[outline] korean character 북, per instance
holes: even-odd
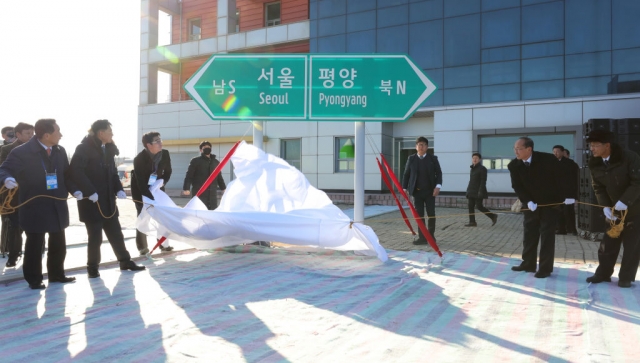
[[[225,81],[223,80],[222,79],[221,84],[217,85],[216,84],[216,80],[213,81],[213,86],[215,94],[216,95],[223,95],[224,93]]]
[[[351,68],[351,70],[347,69],[341,69],[339,73],[339,77],[347,79],[343,82],[343,87],[346,88],[352,88],[354,85],[353,78],[354,80],[357,76],[357,72],[355,69]]]
[[[381,80],[381,92],[386,92],[389,96],[391,91],[392,87],[391,84],[391,80],[385,81],[386,80]]]
[[[270,85],[273,85],[273,68],[269,68],[269,72],[268,70],[266,73],[265,68],[262,68],[262,72],[260,78],[259,76],[258,81],[262,80],[263,79],[268,80]]]
[[[331,69],[325,69],[321,68],[319,69],[320,73],[319,80],[324,80],[322,85],[326,88],[332,88],[334,85],[335,74],[335,70],[333,68]]]
[[[281,76],[276,77],[281,80],[280,81],[280,88],[292,88],[292,81],[294,77],[295,76],[291,76],[291,69],[289,68],[283,68],[281,71]]]

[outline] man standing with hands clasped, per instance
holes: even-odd
[[[596,270],[594,275],[585,280],[591,283],[610,282],[620,250],[621,244],[625,245],[619,275],[618,287],[629,288],[635,279],[640,259],[640,204],[637,200],[640,196],[640,155],[625,149],[613,142],[614,138],[613,133],[603,130],[592,130],[587,138],[592,156],[589,161],[589,165],[592,181],[592,185],[599,204],[604,206],[604,214],[608,220],[621,218],[619,213],[613,214],[610,206],[614,207],[615,211],[627,211],[622,232],[618,238],[613,238],[605,233],[598,252],[599,265]]]
[[[435,241],[435,230],[436,226],[435,213],[435,199],[441,189],[442,179],[442,172],[437,157],[427,153],[428,147],[428,140],[422,136],[417,138],[416,143],[416,147],[417,153],[409,156],[405,168],[403,176],[402,186],[406,194],[414,196],[414,205],[419,216],[424,220],[425,208],[428,216],[428,230]],[[427,244],[427,239],[422,235],[422,231],[419,230],[419,239],[412,243],[416,245]]]
[[[101,259],[102,232],[104,231],[119,262],[121,270],[128,270],[135,271],[144,270],[146,266],[141,266],[132,261],[129,253],[126,249],[116,204],[116,196],[121,199],[125,199],[126,195],[118,176],[114,158],[119,152],[113,141],[113,133],[110,122],[106,120],[98,120],[93,123],[88,134],[77,147],[70,165],[72,178],[84,195],[89,195],[88,199],[82,199],[82,194],[77,203],[80,221],[84,222],[88,233],[88,245],[87,252],[88,256],[87,269],[89,278],[96,278],[100,276],[98,269]]]
[[[519,266],[512,266],[513,271],[535,272],[535,278],[545,278],[550,276],[553,268],[555,249],[555,229],[558,211],[557,206],[545,206],[551,204],[560,204],[564,199],[564,204],[575,204],[575,199],[565,197],[568,193],[563,186],[561,165],[552,154],[534,151],[534,141],[527,137],[521,137],[515,142],[514,149],[516,157],[508,164],[513,188],[522,204],[527,206],[529,210],[524,210],[524,232],[522,262]],[[540,240],[540,266],[536,273],[537,257],[537,248]]]

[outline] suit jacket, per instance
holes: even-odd
[[[562,179],[562,172],[561,163],[557,160],[553,154],[534,151],[532,157],[530,166],[525,166],[522,160],[514,159],[507,165],[510,172],[512,187],[520,200],[525,206],[530,200],[539,205],[544,204],[562,203],[565,198],[573,198],[566,194]]]
[[[611,207],[619,201],[627,205],[629,216],[640,214],[640,156],[634,152],[622,149],[618,144],[611,143],[611,153],[608,166],[605,166],[601,157],[592,157],[589,161],[589,165],[592,181],[592,185],[597,198],[600,205]]]
[[[114,143],[106,144],[104,154],[101,147],[102,141],[92,136],[86,136],[77,147],[70,164],[71,176],[73,180],[78,186],[84,197],[88,197],[94,193],[98,193],[98,202],[104,215],[109,216],[115,212],[114,218],[118,217],[116,205],[116,192],[123,190],[113,158],[120,153]],[[98,209],[97,204],[86,198],[77,202],[80,222],[100,222],[103,218]]]
[[[3,145],[0,149],[0,165],[6,160],[10,152],[17,147],[24,144],[20,140],[16,139],[13,143],[7,145]],[[14,212],[6,216],[14,223],[19,224],[18,212]],[[10,204],[12,207],[16,207],[18,204],[18,198],[13,198]],[[4,197],[7,195],[4,192],[0,197],[0,202],[4,202]]]
[[[34,199],[18,209],[19,221],[20,226],[25,232],[36,233],[60,232],[69,226],[69,213],[66,198],[78,189],[71,179],[69,173],[69,163],[65,149],[58,145],[52,147],[52,152],[50,157],[35,136],[29,141],[21,146],[14,149],[0,167],[0,183],[4,184],[5,179],[9,177],[15,178],[18,184],[19,204],[35,196],[46,195],[65,199],[61,200],[41,197]],[[46,172],[57,174],[58,189],[47,190],[46,179]]]
[[[154,199],[149,189],[148,182],[153,170],[153,161],[149,152],[144,148],[134,159],[134,169],[132,174],[131,187],[132,199],[141,201],[143,195],[150,199]],[[172,174],[171,161],[169,151],[164,149],[160,152],[163,154],[156,171],[157,179],[163,179],[165,185],[167,184]],[[165,190],[163,186],[160,190]]]
[[[417,154],[411,154],[408,158],[403,175],[402,184],[403,189],[408,189],[409,194],[413,194],[416,188],[418,173],[418,162],[419,158]],[[431,193],[437,184],[442,184],[442,172],[436,155],[426,154],[427,161],[427,171]]]
[[[466,193],[466,198],[471,199],[486,199],[488,196],[486,185],[487,177],[487,168],[480,164],[475,165],[471,165],[470,179]]]

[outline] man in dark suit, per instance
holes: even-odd
[[[6,238],[6,243],[9,257],[5,267],[15,267],[20,254],[22,250],[22,234],[23,232],[19,225],[18,211],[3,216],[4,221],[7,225]],[[34,134],[34,126],[26,123],[20,122],[14,129],[16,140],[11,144],[3,146],[0,150],[0,164],[2,164],[7,158],[10,152],[17,147],[29,141]],[[15,208],[18,204],[17,198],[11,199],[11,206]]]
[[[516,271],[536,272],[535,278],[547,278],[553,270],[555,247],[555,237],[554,233],[558,211],[557,207],[546,205],[563,203],[568,205],[576,203],[574,198],[565,198],[562,186],[562,176],[560,164],[552,154],[533,151],[534,141],[527,137],[521,137],[516,142],[514,146],[516,158],[511,161],[508,166],[511,178],[512,186],[522,204],[527,206],[529,210],[524,210],[524,232],[522,262],[519,266],[513,266],[511,270]],[[540,240],[540,265],[538,271],[536,271],[538,241]]]
[[[565,156],[565,148],[561,145],[555,145],[552,150],[554,155],[560,164],[561,165],[562,179],[562,186],[565,190],[564,194],[569,196],[574,199],[578,198],[579,188],[579,167],[577,163]],[[569,233],[575,236],[577,235],[575,216],[575,210],[574,205],[561,205],[559,208],[560,214],[559,212],[555,233],[559,235],[565,235]]]
[[[606,233],[603,238],[598,251],[599,264],[594,275],[585,280],[591,283],[610,282],[619,253],[622,244],[624,248],[619,274],[618,286],[624,288],[630,288],[635,280],[640,259],[640,202],[640,156],[635,152],[624,149],[614,141],[616,136],[609,131],[599,130],[594,130],[589,133],[587,140],[592,156],[589,161],[592,184],[599,205],[604,206],[604,214],[608,220],[621,218],[620,211],[626,211],[623,229],[619,237],[613,238]]]
[[[102,233],[104,232],[119,262],[121,270],[139,271],[144,270],[146,266],[141,266],[132,261],[130,255],[125,246],[123,233],[118,218],[118,212],[116,204],[116,196],[121,199],[125,199],[126,195],[120,182],[114,160],[115,156],[119,154],[118,149],[113,141],[113,133],[110,122],[106,120],[98,120],[93,123],[88,134],[77,147],[70,164],[71,176],[83,194],[90,196],[77,202],[80,221],[84,222],[88,233],[87,262],[88,278],[96,278],[100,276],[98,271],[101,258]],[[95,203],[99,203],[100,211]]]
[[[220,164],[215,154],[211,154],[212,146],[210,142],[206,141],[202,141],[199,146],[201,155],[191,159],[183,184],[183,195],[195,195],[200,189],[214,170]],[[215,210],[217,207],[217,187],[224,191],[226,187],[223,177],[220,173],[207,189],[199,197],[209,210]]]
[[[417,153],[409,156],[405,168],[403,176],[402,185],[404,192],[414,197],[414,205],[423,222],[424,222],[425,207],[429,218],[428,223],[428,229],[435,241],[435,229],[436,225],[435,214],[435,198],[440,192],[442,181],[442,172],[437,157],[427,153],[428,147],[428,140],[422,136],[417,138],[416,143],[416,147]],[[429,243],[419,230],[419,238],[412,243],[418,245]]]
[[[69,176],[69,163],[65,149],[57,144],[62,136],[59,127],[54,119],[41,119],[35,123],[35,136],[23,145],[13,150],[0,168],[0,180],[9,190],[18,187],[19,203],[40,195],[50,196],[55,198],[37,197],[18,209],[20,227],[26,232],[23,273],[31,289],[44,289],[41,256],[45,239],[45,234],[49,234],[49,240],[47,263],[49,282],[59,282],[63,283],[75,281],[75,277],[65,277],[64,262],[66,255],[65,229],[69,226],[69,215],[67,200],[70,191],[75,191],[74,195],[78,198],[81,194]]]

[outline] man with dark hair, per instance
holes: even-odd
[[[49,196],[54,198],[38,197],[18,209],[19,224],[26,234],[23,271],[25,279],[32,289],[44,289],[41,256],[45,239],[45,233],[49,235],[47,266],[49,282],[59,282],[63,283],[75,281],[74,277],[65,277],[64,264],[66,249],[65,229],[69,226],[69,213],[66,199],[71,191],[75,191],[74,195],[78,198],[81,194],[69,176],[69,164],[65,149],[57,144],[62,136],[59,127],[54,119],[42,119],[35,122],[35,136],[23,145],[14,149],[0,167],[0,183],[4,183],[6,188],[11,189],[18,187],[18,204],[37,196]]]
[[[9,255],[9,257],[5,267],[15,267],[19,256],[22,250],[22,234],[23,232],[19,225],[19,220],[17,211],[3,216],[3,226],[6,225],[6,244]],[[0,150],[0,164],[2,164],[7,158],[10,152],[17,147],[29,141],[34,134],[34,126],[26,123],[20,122],[14,129],[16,140],[11,144],[3,146]],[[15,208],[18,204],[17,198],[12,199],[10,205]]]
[[[521,137],[515,142],[514,150],[516,157],[508,165],[513,189],[523,205],[527,205],[528,209],[524,211],[524,232],[522,262],[519,266],[513,266],[511,270],[516,271],[536,272],[535,278],[545,278],[551,275],[553,268],[555,248],[555,237],[554,232],[558,211],[556,207],[546,205],[562,203],[563,199],[565,204],[574,204],[576,200],[562,195],[563,191],[560,165],[552,154],[533,151],[534,144],[533,140],[527,137]],[[536,273],[537,255],[537,248],[540,239],[540,266]],[[538,205],[545,205],[539,208]]]
[[[170,155],[168,150],[163,150],[162,140],[159,132],[151,131],[143,135],[141,140],[144,148],[134,159],[134,169],[132,174],[131,191],[133,199],[137,201],[142,201],[143,196],[153,200],[154,198],[149,188],[152,185],[158,180],[164,181],[160,189],[164,191],[164,187],[171,177],[172,171]],[[136,233],[136,244],[141,256],[149,252],[146,235],[137,230]],[[167,240],[160,247],[161,251],[169,251],[174,250]],[[141,203],[135,203],[138,216],[141,212],[143,207]]]
[[[7,244],[8,222],[9,221],[5,222],[7,218],[1,218],[2,222],[2,225],[0,229],[0,250],[4,256],[4,254],[8,247]],[[10,126],[5,126],[0,131],[4,142],[0,146],[0,151],[3,147],[12,143],[15,139],[14,129]],[[0,196],[0,202],[3,202],[4,198],[3,196]]]
[[[564,149],[564,157],[568,159],[570,159],[570,151],[568,149]]]
[[[93,123],[88,134],[77,147],[70,164],[71,176],[84,195],[89,195],[88,199],[82,199],[77,202],[79,217],[80,221],[85,223],[88,236],[87,257],[87,270],[89,278],[96,278],[100,276],[98,269],[101,259],[102,232],[104,232],[119,262],[121,270],[128,270],[135,271],[144,270],[145,266],[138,265],[133,261],[125,246],[123,233],[118,217],[119,216],[116,204],[116,198],[125,199],[126,195],[119,179],[114,159],[120,153],[113,141],[113,132],[111,128],[111,123],[107,120],[98,120]]]
[[[483,206],[483,200],[487,198],[488,194],[486,186],[487,176],[487,168],[481,164],[481,154],[476,152],[472,154],[472,162],[470,174],[470,179],[466,193],[466,196],[468,200],[469,222],[465,227],[476,227],[477,225],[475,217],[475,208],[476,208],[485,214],[492,222],[492,227],[497,221],[497,215],[490,212],[490,210]]]
[[[183,191],[184,195],[195,195],[200,189],[214,170],[219,164],[215,154],[211,154],[212,146],[210,142],[206,141],[202,141],[199,146],[201,155],[191,159],[183,184]],[[217,187],[224,191],[226,187],[224,180],[220,172],[217,177],[203,193],[199,197],[209,210],[213,210],[217,208]],[[191,191],[189,190],[191,186]]]
[[[592,156],[589,161],[592,184],[599,205],[605,206],[604,213],[608,221],[612,220],[620,222],[621,216],[620,211],[626,211],[623,228],[619,237],[613,238],[605,233],[598,251],[599,264],[594,275],[585,280],[591,283],[610,282],[622,243],[624,248],[619,275],[618,287],[629,288],[635,279],[640,261],[640,156],[634,152],[624,149],[613,141],[615,137],[613,133],[603,130],[593,130],[588,135],[587,139]]]
[[[578,198],[579,188],[579,166],[572,160],[564,156],[566,149],[561,145],[554,145],[552,151],[561,166],[562,187],[566,189],[562,194],[574,199]],[[575,205],[560,205],[555,234],[560,235],[565,235],[568,233],[577,236],[576,222],[575,217]]]
[[[428,154],[428,140],[422,136],[417,138],[416,143],[416,147],[417,153],[409,156],[405,168],[403,176],[402,185],[404,192],[414,197],[414,205],[423,222],[424,222],[425,207],[428,217],[428,229],[435,241],[435,230],[436,226],[435,213],[435,198],[440,192],[442,181],[442,172],[438,161],[437,156]],[[419,238],[412,243],[419,245],[428,243],[426,237],[422,235],[422,231],[419,230]]]
[[[7,127],[3,127],[0,131],[3,139],[3,144],[2,146],[11,144],[15,139],[14,127],[9,126],[5,126]]]

